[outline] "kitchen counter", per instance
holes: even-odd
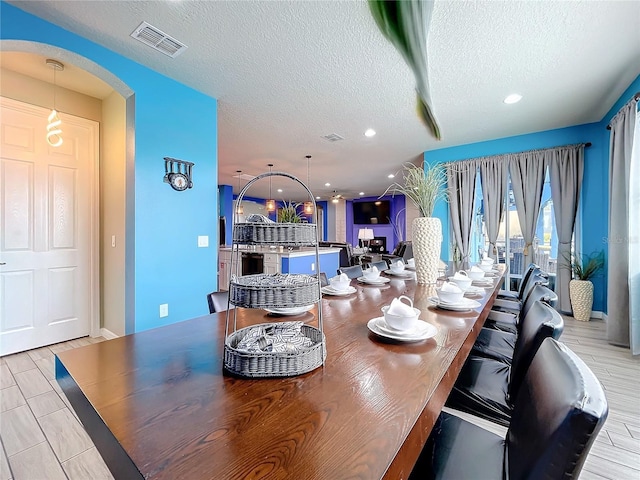
[[[285,247],[283,251],[281,252],[276,248],[263,247],[257,246],[255,250],[250,247],[243,246],[239,251],[244,252],[271,254],[275,254],[283,258],[305,257],[306,256],[315,255],[315,247],[303,247],[289,250]],[[320,255],[340,252],[340,248],[323,247],[319,247],[318,252]],[[221,246],[219,250],[222,252],[232,252],[232,246]]]

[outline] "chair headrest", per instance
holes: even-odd
[[[577,478],[590,448],[607,417],[608,405],[604,392],[598,380],[585,363],[566,346],[551,338],[547,338],[541,345],[526,374],[515,402],[506,444],[506,466],[510,478]]]

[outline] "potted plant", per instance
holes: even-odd
[[[573,278],[569,284],[569,292],[574,318],[580,321],[589,321],[591,315],[593,303],[593,284],[590,279],[604,266],[604,253],[601,251],[586,255],[574,254],[569,258]]]
[[[435,205],[438,200],[446,198],[446,192],[445,188],[446,180],[442,166],[436,165],[424,169],[408,162],[404,167],[402,183],[394,183],[386,190],[383,196],[391,191],[393,195],[397,193],[404,194],[418,209],[421,215],[412,222],[412,243],[416,269],[417,282],[421,284],[435,284],[439,274],[440,255],[442,239],[442,227],[440,219],[432,216]]]
[[[289,202],[283,201],[283,205],[278,211],[277,215],[277,219],[279,223],[302,223],[302,214],[297,210],[301,203],[295,203],[291,201]]]

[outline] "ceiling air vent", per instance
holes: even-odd
[[[171,57],[174,58],[183,52],[187,47],[187,46],[146,22],[142,22],[131,34],[132,37],[162,53]]]
[[[323,138],[330,142],[334,142],[339,141],[344,139],[345,138],[335,133],[331,133],[333,134],[330,134],[322,136],[322,138]]]

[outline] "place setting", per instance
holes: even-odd
[[[356,292],[356,288],[350,285],[350,279],[346,274],[342,273],[342,274],[336,276],[329,279],[329,285],[324,286],[321,288],[321,292],[326,295],[333,296],[347,296],[352,294]]]
[[[363,275],[357,278],[357,281],[363,283],[370,285],[377,286],[381,286],[386,284],[390,282],[390,278],[382,277],[380,276],[380,272],[377,267],[374,266],[370,268],[363,271]]]
[[[389,269],[385,271],[385,274],[389,275],[403,279],[414,278],[414,272],[407,269],[403,261],[402,260],[398,260],[392,262]]]
[[[401,342],[416,342],[425,340],[434,337],[437,333],[437,328],[433,325],[419,318],[421,311],[413,306],[412,300],[406,296],[401,296],[398,298],[393,299],[390,305],[382,307],[383,316],[371,319],[367,324],[368,329],[376,335],[383,338]]]
[[[436,289],[437,296],[429,297],[428,301],[434,306],[441,309],[459,312],[465,312],[470,311],[481,306],[480,302],[464,297],[465,291],[459,284],[452,281],[444,283],[441,287]]]
[[[280,316],[293,316],[300,315],[307,312],[315,306],[312,304],[308,305],[296,307],[285,307],[279,308],[281,307],[263,308],[270,314]]]

